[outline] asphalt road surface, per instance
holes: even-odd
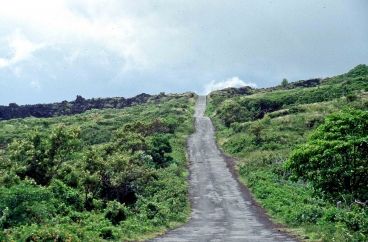
[[[189,180],[190,188],[189,192],[191,201],[192,213],[189,223],[171,231],[164,235],[156,238],[150,241],[168,241],[172,242],[187,241],[194,241],[198,242],[207,241],[243,241],[294,241],[291,237],[281,232],[280,233],[265,214],[260,213],[251,197],[246,195],[226,163],[226,159],[217,147],[214,137],[215,131],[210,118],[204,116],[206,105],[206,96],[199,96],[195,109],[195,123],[196,133],[189,137],[187,150],[189,155],[190,165],[189,169],[190,173]]]

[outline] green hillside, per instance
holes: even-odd
[[[122,109],[93,109],[77,115],[48,118],[38,118],[12,119],[0,122],[0,229],[0,241],[122,241],[148,238],[186,222],[190,213],[186,176],[185,137],[194,131],[193,126],[194,105],[196,96],[192,93],[158,96],[149,100],[143,104],[138,104]]]
[[[240,178],[251,190],[257,199],[277,221],[291,227],[292,232],[309,241],[368,241],[368,212],[365,202],[368,198],[367,144],[368,128],[368,65],[359,65],[347,73],[330,78],[317,79],[288,83],[272,88],[261,89],[243,88],[229,88],[209,94],[207,114],[213,119],[218,132],[216,137],[219,145],[225,152],[238,158],[237,165]],[[340,210],[336,207],[339,202]]]
[[[186,137],[194,131],[193,118],[196,95],[192,93],[146,96],[142,102],[132,102],[122,108],[84,109],[80,108],[79,114],[46,118],[16,118],[0,121],[0,241],[130,241],[147,239],[187,222],[190,212],[188,193],[185,144]],[[247,87],[226,89],[213,92],[208,96],[207,115],[211,117],[217,129],[216,139],[220,147],[228,154],[237,158],[237,167],[240,180],[248,186],[258,201],[274,217],[275,221],[286,225],[289,231],[308,241],[368,241],[368,235],[368,165],[368,65],[359,65],[345,74],[329,78],[318,78],[290,83],[282,79],[279,86],[259,89]],[[108,104],[113,100],[104,99]]]

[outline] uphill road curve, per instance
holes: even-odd
[[[166,241],[170,242],[191,241],[201,242],[214,241],[242,242],[253,241],[265,242],[268,241],[296,241],[287,235],[275,229],[267,216],[260,214],[254,208],[254,202],[249,196],[245,196],[242,191],[241,186],[231,172],[227,165],[225,158],[217,147],[214,137],[215,131],[210,118],[204,116],[206,105],[206,96],[199,96],[195,108],[195,125],[196,133],[192,134],[188,139],[188,152],[190,163],[189,171],[190,171],[189,181],[190,187],[189,193],[191,201],[192,214],[188,224],[184,225],[150,241]]]

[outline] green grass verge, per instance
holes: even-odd
[[[353,74],[363,66],[359,66],[346,74],[331,78],[326,78],[324,82],[318,86],[307,88],[296,88],[285,90],[280,88],[265,90],[254,90],[246,95],[226,96],[226,90],[212,93],[208,98],[209,105],[206,114],[212,118],[217,130],[216,137],[219,147],[228,154],[237,158],[237,165],[240,181],[249,187],[255,198],[268,212],[276,222],[286,225],[288,231],[298,236],[301,240],[310,241],[368,241],[368,211],[364,206],[356,205],[351,206],[351,201],[345,201],[343,196],[339,199],[342,203],[340,211],[336,206],[337,201],[331,201],[316,196],[308,183],[301,181],[296,183],[289,180],[290,174],[284,169],[283,165],[290,155],[293,149],[299,145],[306,143],[308,138],[323,121],[327,115],[341,110],[345,108],[368,109],[367,76],[365,65],[363,74]]]

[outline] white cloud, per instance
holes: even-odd
[[[227,79],[227,80],[216,83],[215,82],[214,80],[207,84],[204,88],[204,94],[206,95],[213,91],[218,90],[224,89],[230,87],[240,87],[247,86],[256,87],[256,84],[251,82],[247,83],[239,79],[239,77],[234,76],[234,77]]]
[[[94,0],[85,1],[57,0],[52,1],[46,0],[25,1],[21,0],[6,1],[0,0],[0,14],[6,19],[16,19],[27,31],[33,38],[46,42],[48,46],[63,52],[66,61],[72,63],[77,58],[88,55],[86,48],[102,50],[124,58],[124,65],[120,69],[124,71],[139,70],[153,70],[158,66],[173,66],[181,61],[180,57],[190,55],[190,44],[184,36],[190,36],[189,28],[185,26],[173,26],[156,12],[151,10],[152,4],[145,6],[127,1],[112,0],[107,3]],[[0,59],[0,67],[10,65],[9,61]]]
[[[9,63],[9,61],[3,58],[0,58],[0,68],[1,68],[5,67],[9,65],[8,61]]]
[[[29,60],[33,57],[33,53],[43,47],[44,47],[44,44],[37,44],[33,43],[23,36],[20,29],[16,29],[9,37],[8,35],[8,46],[12,55],[12,57],[8,59],[4,58],[0,58],[0,68],[11,67],[16,64],[20,62]]]
[[[69,64],[73,64],[77,58],[78,58],[82,55],[80,51],[81,50],[76,50],[74,51],[67,56],[64,56],[64,60],[66,60]]]

